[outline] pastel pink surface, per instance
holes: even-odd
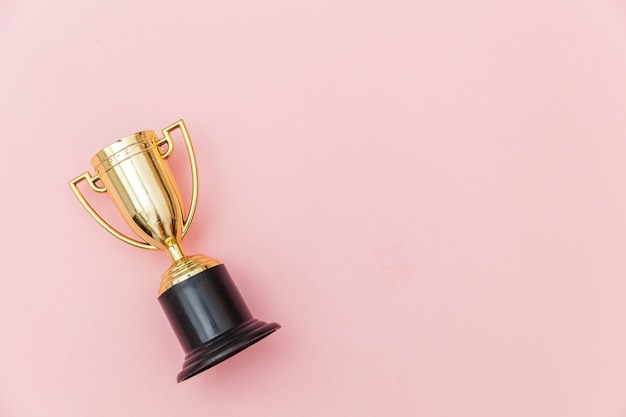
[[[0,416],[397,416],[622,416],[626,414],[626,256],[626,8],[620,1],[436,2],[287,1],[229,2],[106,1],[8,2],[0,3],[0,120],[4,136],[0,178],[3,227],[0,369]],[[256,317],[284,325],[277,333],[217,367],[179,385],[174,382],[184,356],[155,298],[159,277],[168,264],[166,255],[132,248],[110,237],[89,218],[71,194],[66,181],[88,169],[92,154],[115,140],[138,130],[162,128],[181,117],[186,120],[196,147],[201,178],[198,214],[185,243],[188,250],[214,256],[226,264]],[[188,177],[183,153],[173,163],[177,175]],[[106,216],[115,215],[102,201]]]

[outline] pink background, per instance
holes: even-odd
[[[618,1],[292,1],[4,1],[0,3],[0,121],[4,138],[0,177],[3,238],[0,316],[0,416],[481,416],[626,416],[626,4]],[[189,252],[201,252],[225,262],[256,317],[281,322],[283,329],[238,356],[180,385],[174,382],[184,356],[156,300],[159,278],[168,265],[167,255],[131,248],[112,238],[87,216],[70,192],[66,181],[88,169],[92,154],[117,139],[138,130],[162,128],[182,117],[186,120],[197,150],[202,182],[198,216],[185,243]],[[183,189],[188,190],[186,158],[180,145],[173,161]],[[106,198],[94,199],[107,217],[118,221]]]

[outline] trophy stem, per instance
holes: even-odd
[[[168,253],[174,264],[178,263],[186,258],[186,254],[181,245],[175,239],[170,237],[164,242],[166,246]]]

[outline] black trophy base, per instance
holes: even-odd
[[[268,323],[255,319],[252,315],[229,275],[224,265],[218,265],[202,272],[170,288],[159,297],[159,301],[186,354],[182,370],[177,377],[177,381],[181,382],[225,360],[262,339],[281,327],[276,323]]]

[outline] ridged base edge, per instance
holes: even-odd
[[[173,265],[169,269],[163,273],[159,290],[159,296],[172,287],[204,271],[219,265],[221,264],[219,261],[204,255],[195,255],[190,257],[187,257]]]
[[[268,323],[256,319],[252,319],[231,329],[194,350],[187,355],[184,362],[182,371],[177,375],[177,382],[181,382],[198,374],[220,363],[266,337],[281,327],[278,323]]]

